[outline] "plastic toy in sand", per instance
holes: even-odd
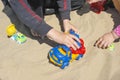
[[[8,26],[6,30],[7,36],[10,37],[17,32],[17,31],[14,24],[12,24]]]
[[[115,47],[113,43],[107,48],[111,51],[112,51],[116,48]]]
[[[83,56],[84,55],[86,50],[84,46],[84,43],[82,39],[80,39],[78,34],[77,34],[72,30],[71,29],[69,33],[74,35],[78,37],[80,40],[81,43],[80,43],[76,41],[77,43],[80,47],[79,49],[75,50],[72,48],[70,48],[64,45],[59,45],[55,47],[54,47],[50,50],[48,55],[49,59],[49,61],[57,66],[58,66],[62,69],[63,69],[71,63],[69,62],[72,62],[74,60],[80,60]]]
[[[15,40],[18,44],[22,44],[22,43],[26,42],[27,39],[25,35],[19,32],[17,32],[17,31],[14,24],[12,24],[8,26],[6,30],[7,35],[10,39]]]

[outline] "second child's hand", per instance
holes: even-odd
[[[63,21],[63,26],[65,31],[63,32],[68,32],[72,29],[74,31],[79,34],[79,32],[77,28],[73,25],[71,24],[70,20],[66,19],[64,20]]]

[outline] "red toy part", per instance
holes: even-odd
[[[107,1],[108,0],[103,0],[93,3],[90,4],[90,9],[94,12],[98,14],[102,11],[104,10],[104,6]]]
[[[72,48],[70,48],[70,49],[73,55],[74,54],[85,54],[86,49],[85,49],[84,45],[84,41],[81,39],[80,38],[81,46],[79,49],[75,50]]]
[[[84,43],[83,39],[80,39],[81,44],[84,45]]]

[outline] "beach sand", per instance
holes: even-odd
[[[16,26],[18,31],[23,33],[27,36],[27,41],[23,44],[18,44],[14,41],[9,39],[6,34],[6,30],[7,26],[11,24],[11,20],[9,18],[3,11],[4,8],[2,3],[0,0],[0,80],[120,80],[120,44],[118,41],[114,43],[115,48],[112,52],[108,49],[100,49],[93,46],[96,40],[105,33],[111,31],[114,27],[114,26],[119,24],[120,22],[120,18],[118,14],[115,9],[108,9],[107,11],[103,11],[99,14],[97,14],[91,11],[83,15],[82,16],[77,14],[76,11],[72,11],[71,14],[71,23],[72,23],[78,28],[80,33],[80,37],[84,40],[86,49],[86,52],[82,59],[78,61],[73,61],[69,66],[64,69],[60,69],[60,68],[50,63],[49,62],[48,58],[47,58],[49,50],[53,47],[46,43],[41,43],[32,37],[31,36],[29,32],[23,27],[17,27],[22,25],[23,24],[18,23],[18,25]],[[45,16],[45,21],[50,25],[54,27],[55,29],[60,30],[59,22],[58,18],[54,15],[47,15],[49,16]]]

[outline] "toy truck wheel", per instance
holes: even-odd
[[[62,67],[61,65],[61,69],[64,69],[66,65],[67,67],[69,64],[67,61],[66,63],[63,63]]]
[[[76,59],[76,60],[80,60],[83,56],[81,53]]]
[[[65,67],[66,66],[61,66],[61,69],[64,69]]]

